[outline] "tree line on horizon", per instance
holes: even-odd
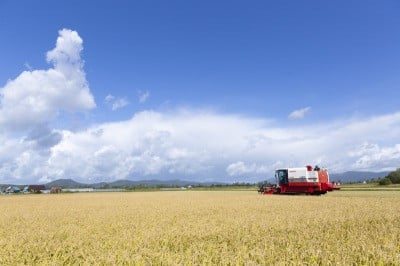
[[[378,182],[379,185],[385,185],[396,184],[400,184],[400,168],[395,169],[397,170],[391,172],[385,177],[379,179]]]

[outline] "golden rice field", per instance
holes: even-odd
[[[388,265],[400,265],[400,191],[336,191],[323,196],[262,196],[253,191],[169,191],[165,192],[103,193],[90,193],[49,195],[0,195],[0,265],[26,264],[31,265],[77,265],[229,265]]]

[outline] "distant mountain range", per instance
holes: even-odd
[[[389,171],[379,172],[371,172],[353,171],[349,171],[347,172],[341,173],[337,173],[329,174],[331,182],[332,181],[339,181],[339,180],[343,183],[353,183],[362,182],[368,180],[385,177],[386,176],[390,173]]]
[[[77,182],[71,179],[60,179],[44,184],[48,188],[56,186],[60,186],[64,188],[93,188],[97,189],[104,188],[112,188],[135,187],[182,187],[191,185],[194,186],[207,186],[220,184],[225,184],[227,183],[215,182],[199,182],[179,180],[178,179],[174,180],[142,180],[138,181],[126,180],[119,180],[111,182],[89,183],[91,184],[81,183]]]
[[[231,183],[225,182],[206,182],[186,181],[177,179],[173,180],[142,180],[138,181],[126,180],[119,180],[111,182],[87,183],[80,183],[75,181],[71,179],[58,179],[45,184],[44,185],[48,188],[59,186],[63,188],[92,188],[96,189],[107,188],[117,188],[140,187],[182,187],[191,185],[194,186],[227,185]],[[341,173],[334,173],[330,174],[330,181],[339,181],[342,183],[355,183],[387,176],[391,172],[371,172],[351,171]],[[0,188],[1,187],[9,186],[13,184],[0,184]],[[267,180],[272,183],[276,182],[273,178]]]

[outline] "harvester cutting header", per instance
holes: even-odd
[[[309,165],[305,167],[291,168],[286,168],[276,169],[275,174],[276,184],[271,186],[262,185],[258,191],[263,194],[301,194],[318,195],[325,194],[329,191],[340,189],[332,184],[329,180],[329,175],[327,169],[322,169],[317,166],[313,167]]]

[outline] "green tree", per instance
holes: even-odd
[[[388,185],[392,184],[392,182],[389,178],[385,177],[386,178],[381,178],[379,181],[379,185]]]
[[[397,170],[390,173],[388,175],[386,178],[390,179],[390,181],[394,184],[400,184],[400,168],[397,169]]]

